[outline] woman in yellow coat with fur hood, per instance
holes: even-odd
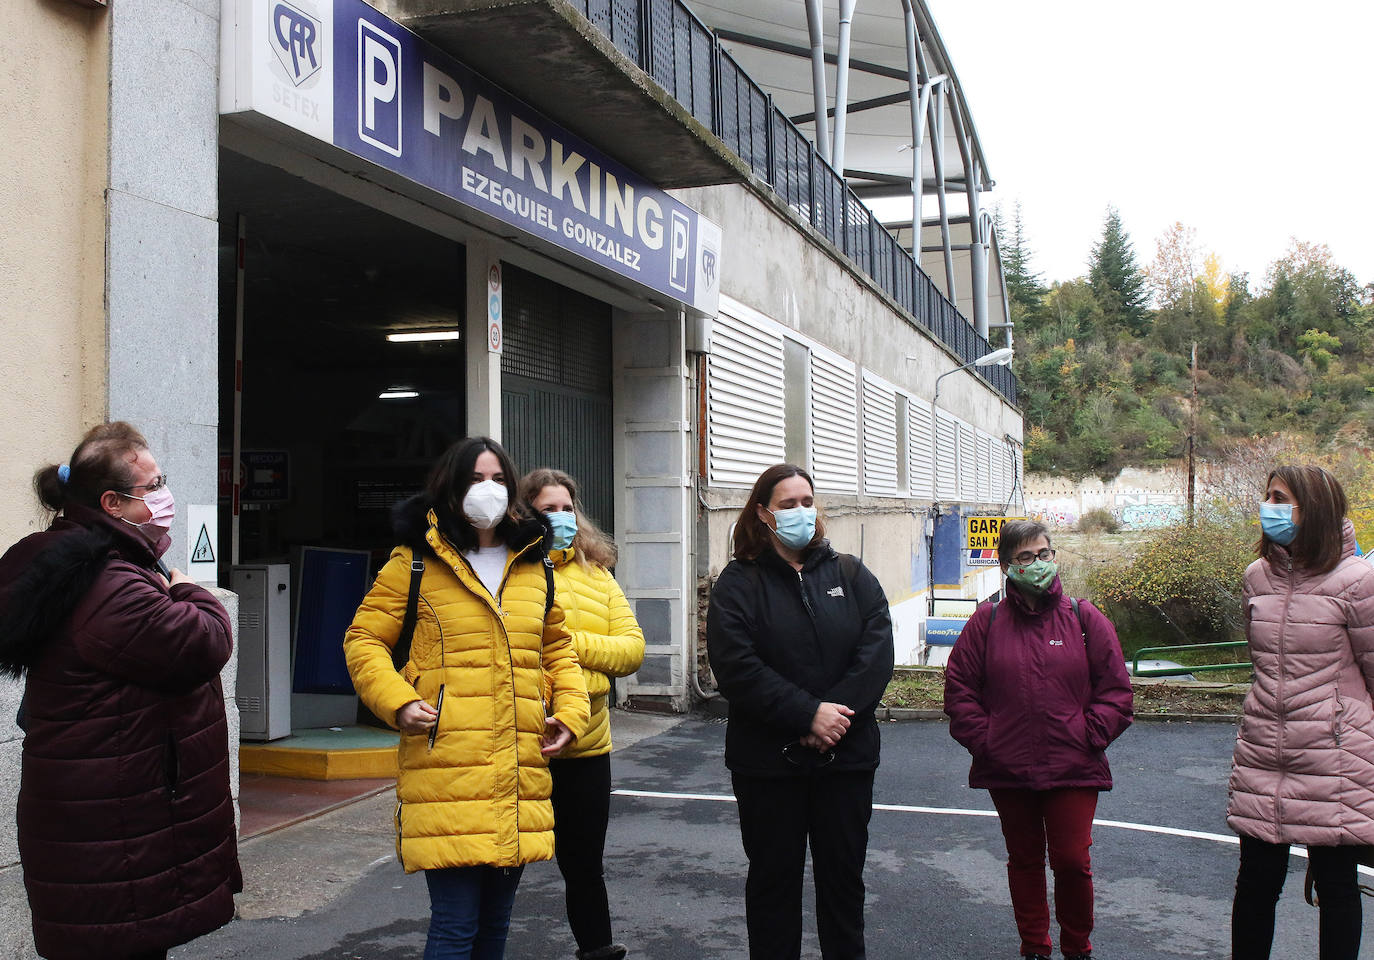
[[[567,912],[580,960],[624,960],[626,947],[613,941],[602,861],[609,817],[611,743],[609,705],[611,680],[635,672],[642,663],[645,645],[642,632],[619,585],[609,571],[616,558],[616,547],[582,512],[575,479],[561,471],[541,467],[527,475],[521,483],[521,498],[549,520],[553,534],[551,557],[556,565],[556,590],[591,699],[591,719],[586,732],[562,757],[551,761],[557,861],[565,882]]]
[[[431,922],[424,960],[496,960],[503,956],[510,913],[523,865],[553,856],[553,816],[547,758],[565,749],[588,724],[589,700],[560,606],[548,595],[552,578],[544,562],[549,527],[516,499],[516,469],[501,445],[488,438],[468,438],[449,448],[432,469],[424,493],[397,506],[397,530],[400,541],[360,607],[344,641],[346,659],[358,695],[375,714],[401,730],[396,822],[399,861],[408,873],[424,869],[431,900]],[[414,631],[409,653],[399,671],[392,661],[410,597],[413,571],[420,574]]]

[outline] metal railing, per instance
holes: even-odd
[[[835,245],[896,302],[967,364],[993,349],[921,269],[919,263],[871,213],[803,133],[722,47],[718,37],[680,0],[573,0],[573,6],[735,153],[803,219]],[[1017,403],[1017,379],[1008,366],[991,366],[972,370],[1013,404]]]
[[[1182,651],[1229,649],[1244,648],[1249,645],[1246,641],[1220,642],[1140,648],[1136,652],[1132,666],[1132,672],[1134,676],[1150,677],[1179,676],[1198,672],[1242,669],[1247,670],[1253,665],[1248,661],[1239,663],[1210,664],[1164,668],[1147,668],[1142,670],[1139,665],[1142,659],[1158,659],[1158,657],[1146,657],[1145,654],[1175,653]]]

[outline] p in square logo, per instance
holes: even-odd
[[[300,87],[317,74],[323,64],[323,42],[321,20],[301,7],[283,0],[271,4],[269,28],[269,42],[286,76],[294,86]]]
[[[358,135],[361,140],[393,156],[400,157],[402,152],[401,127],[401,47],[398,39],[361,18],[358,22],[358,96]]]
[[[682,212],[674,210],[671,216],[670,241],[670,268],[669,283],[672,288],[685,293],[687,289],[691,261],[689,248],[690,242],[690,221]]]

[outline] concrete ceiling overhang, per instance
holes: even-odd
[[[672,189],[744,181],[750,177],[749,166],[565,0],[370,0],[378,9],[661,188]]]

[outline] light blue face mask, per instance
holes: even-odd
[[[794,550],[801,550],[808,546],[815,535],[817,510],[813,507],[798,507],[769,512],[775,517],[776,535],[782,544]]]
[[[562,550],[570,546],[577,532],[577,526],[576,515],[571,511],[561,510],[545,514],[553,530],[553,541],[550,547],[555,550]]]
[[[1297,533],[1298,525],[1292,520],[1293,504],[1277,504],[1262,502],[1259,509],[1261,526],[1264,536],[1278,544],[1287,546],[1291,544]]]

